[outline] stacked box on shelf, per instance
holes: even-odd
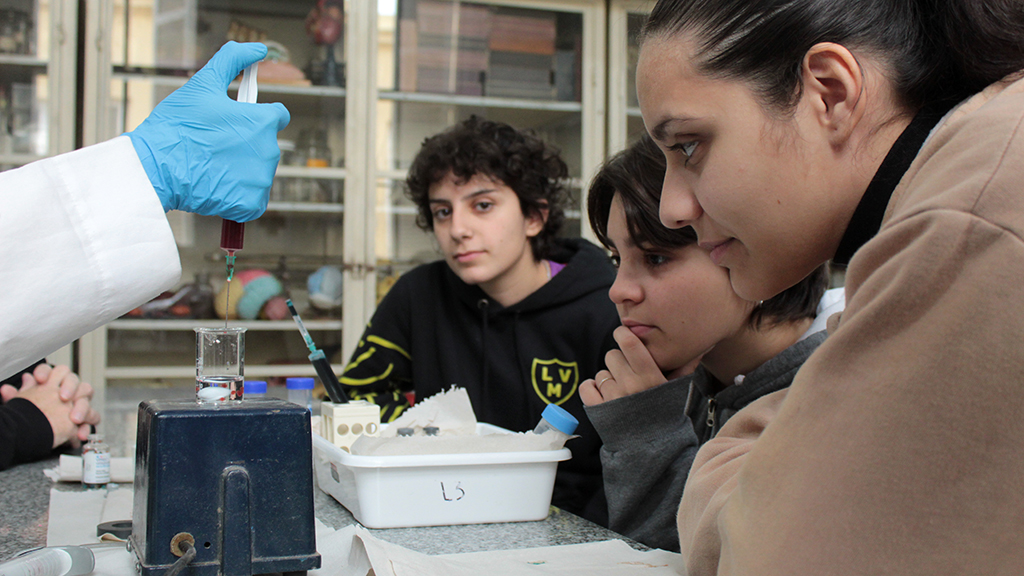
[[[411,91],[479,95],[483,93],[481,77],[487,66],[487,53],[491,24],[491,8],[483,5],[454,3],[449,0],[403,0],[400,6],[399,23],[400,38],[398,76],[399,91]]]
[[[492,7],[472,4],[462,4],[460,9],[456,76],[456,90],[457,94],[476,95],[483,95],[483,81],[488,64],[489,37],[492,33]]]
[[[555,13],[524,9],[497,8],[492,18],[493,25],[489,43],[490,55],[484,90],[485,95],[518,98],[553,99],[558,95],[552,79],[555,62],[555,45],[557,26]]]
[[[416,92],[417,80],[418,28],[416,17],[417,13],[415,0],[400,0],[398,11],[397,65],[396,69],[397,79],[396,86],[398,90],[408,92]]]

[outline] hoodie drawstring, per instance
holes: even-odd
[[[488,380],[487,342],[488,324],[488,318],[489,300],[485,298],[481,298],[477,303],[478,310],[481,310],[482,320],[482,333],[481,337],[482,347],[482,363],[481,390],[487,390]]]

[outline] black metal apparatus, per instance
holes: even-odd
[[[144,401],[139,407],[132,529],[129,542],[140,576],[161,576],[179,562],[173,573],[189,576],[247,576],[272,573],[299,574],[322,566],[315,544],[310,414],[304,407],[274,399],[200,405],[193,401]]]

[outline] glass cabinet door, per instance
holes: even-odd
[[[0,0],[0,170],[14,168],[44,157],[72,150],[74,146],[77,18],[77,2],[69,0]]]
[[[398,0],[388,3],[380,1],[376,121],[375,198],[377,203],[374,240],[378,277],[378,296],[383,294],[397,275],[420,263],[440,258],[433,237],[416,227],[416,208],[405,196],[404,176],[424,139],[474,115],[530,130],[558,149],[569,167],[573,200],[562,234],[569,236],[590,235],[580,203],[581,191],[603,158],[604,2],[543,2],[431,0]]]
[[[75,145],[76,107],[77,24],[78,0],[0,0],[0,171],[12,169],[46,157],[73,150]],[[47,356],[50,363],[71,365],[73,361],[71,345]]]
[[[609,75],[608,92],[609,106],[608,151],[609,155],[621,150],[637,140],[645,131],[637,100],[636,89],[636,69],[639,49],[638,38],[647,16],[654,4],[654,0],[613,0],[609,18]]]
[[[102,44],[89,75],[104,81],[86,107],[100,120],[93,136],[98,142],[136,128],[162,99],[187,81],[226,41],[261,41],[269,47],[269,55],[258,68],[258,102],[282,102],[292,115],[290,125],[278,135],[282,156],[271,192],[268,210],[261,218],[246,224],[243,249],[237,253],[235,278],[227,301],[225,252],[219,248],[221,219],[176,212],[167,214],[180,254],[183,272],[180,287],[94,333],[85,344],[85,368],[95,386],[169,381],[176,386],[195,379],[195,327],[225,325],[224,314],[231,314],[230,325],[248,328],[245,378],[277,381],[289,376],[314,376],[303,340],[283,301],[291,298],[317,346],[328,354],[340,374],[344,207],[346,178],[346,6],[341,0],[324,2],[321,11],[314,0],[109,0],[93,5],[97,39]],[[228,88],[228,96],[235,99],[238,79]]]

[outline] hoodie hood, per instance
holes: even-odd
[[[504,314],[536,312],[558,307],[599,291],[606,294],[615,277],[615,270],[609,263],[608,255],[600,248],[583,238],[562,238],[556,240],[556,251],[551,259],[567,266],[541,287],[521,301],[507,308],[490,298],[479,286],[466,284],[446,265],[445,284],[458,299],[474,310],[486,310],[489,316]]]

